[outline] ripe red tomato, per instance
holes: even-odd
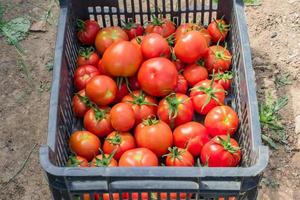
[[[129,38],[129,40],[130,40],[138,36],[142,36],[144,32],[144,27],[140,24],[132,22],[127,22],[129,23],[126,23],[124,27],[123,27]]]
[[[113,128],[118,131],[124,131],[122,132],[129,131],[134,126],[135,122],[135,114],[131,106],[126,103],[118,103],[112,107],[110,114],[111,116],[111,123]]]
[[[101,106],[105,106],[113,102],[116,96],[117,88],[117,86],[114,80],[107,76],[103,75],[99,75],[94,77],[88,82],[88,83],[86,87],[86,94],[92,102],[96,103],[96,104]]]
[[[208,46],[205,38],[200,32],[196,31],[189,31],[180,37],[176,43],[174,49],[175,54],[178,59],[185,63],[189,63],[191,64],[202,58],[207,54],[207,50]]]
[[[212,41],[216,43],[220,41],[220,42],[224,41],[227,35],[230,28],[230,25],[227,25],[225,21],[222,19],[218,19],[220,20],[215,20],[210,23],[207,29],[210,35],[211,35]]]
[[[208,72],[206,68],[199,64],[192,64],[188,66],[184,69],[183,75],[187,81],[190,87],[192,87],[199,82],[204,80],[208,79]]]
[[[140,86],[138,82],[137,76],[131,76],[133,77],[129,77],[129,79],[128,79],[131,90],[139,90],[140,88]]]
[[[173,148],[169,148],[169,152],[171,152],[167,154],[166,161],[166,166],[194,166],[194,159],[192,154],[185,149],[180,148],[176,147],[171,147]]]
[[[225,96],[225,91],[221,85],[210,80],[203,80],[196,84],[191,90],[190,96],[192,99],[193,105],[195,110],[200,114],[204,115],[208,113],[211,109],[219,105],[223,105],[224,104]]]
[[[159,103],[157,113],[159,119],[165,122],[172,128],[174,128],[178,126],[187,122],[192,121],[194,112],[193,108],[193,104],[189,97],[184,94],[178,93],[173,93],[162,99]]]
[[[84,124],[84,128],[97,136],[101,138],[104,137],[114,130],[113,129],[111,125],[110,118],[109,109],[105,109],[91,108],[90,110],[85,113],[83,122]]]
[[[129,200],[129,196],[131,196],[131,200],[146,200],[153,199],[153,200],[155,199],[151,197],[153,197],[153,193],[149,194],[152,196],[149,198],[148,197],[148,193],[144,192],[142,192],[140,196],[142,197],[140,198],[139,199],[139,194],[136,192],[132,192],[134,193],[128,194],[128,197],[123,200]]]
[[[225,48],[221,46],[213,46],[209,47],[209,52],[207,57],[205,57],[205,66],[210,73],[214,72],[212,71],[218,72],[222,72],[226,71],[230,69],[231,61],[232,57],[229,51]]]
[[[211,36],[212,35],[210,35],[208,30],[204,28],[203,28],[200,30],[198,31],[203,35],[206,40],[208,46],[212,45],[211,44],[211,39],[212,41]]]
[[[145,30],[146,35],[147,34],[152,33],[157,33],[161,35],[166,38],[171,35],[171,34],[175,32],[176,28],[174,23],[171,21],[167,19],[163,19],[155,17],[154,16],[152,22],[149,22]]]
[[[98,66],[97,65],[99,61],[99,58],[96,52],[95,52],[93,47],[88,47],[90,48],[80,48],[79,53],[79,55],[77,59],[77,66],[88,65]]]
[[[197,31],[201,33],[205,38],[208,46],[210,45],[211,41],[211,37],[208,31],[208,30],[203,27],[198,25],[199,24],[189,23],[184,23],[186,24],[181,24],[177,29],[175,33],[175,42],[177,42],[181,36],[182,36],[186,33],[190,31]]]
[[[105,75],[109,76],[108,72],[106,72],[102,64],[102,59],[99,59],[99,61],[97,67],[100,73],[100,75]]]
[[[186,94],[188,89],[188,83],[186,79],[185,79],[183,75],[179,74],[178,77],[177,85],[174,91],[177,93],[179,93]]]
[[[110,167],[117,167],[118,165],[117,161],[114,159],[112,154],[100,154],[98,155],[94,158],[93,159],[91,162],[90,166],[93,167],[105,167],[103,166]]]
[[[99,31],[96,37],[95,42],[96,49],[102,54],[103,54],[108,47],[115,42],[120,41],[127,41],[129,40],[128,36],[124,30],[123,32],[123,29],[117,26],[113,26],[111,27],[104,28],[100,31]]]
[[[146,119],[152,116],[155,116],[157,111],[157,102],[155,98],[145,94],[142,90],[138,91],[134,91],[130,94],[125,96],[122,100],[122,102],[129,104],[132,108],[135,114],[135,125],[137,125],[142,122],[142,120]]]
[[[100,27],[96,21],[92,20],[88,20],[84,21],[80,20],[77,20],[77,25],[79,29],[77,36],[80,42],[85,45],[93,45],[97,34],[100,30]]]
[[[141,49],[143,56],[144,59],[148,59],[156,57],[164,57],[169,58],[170,56],[170,48],[166,39],[161,36],[160,34],[156,33],[150,33],[143,38],[141,45]]]
[[[164,122],[160,120],[156,120],[155,118],[148,118],[138,125],[135,129],[134,134],[136,141],[137,146],[147,148],[154,152],[158,157],[160,157],[168,152],[168,148],[172,146],[173,140],[172,132],[169,126]]]
[[[82,65],[84,66],[80,66],[75,70],[74,77],[74,84],[76,89],[79,90],[85,89],[86,85],[93,77],[98,75],[100,74],[97,68],[91,65]]]
[[[165,96],[167,95],[174,90],[177,84],[178,74],[178,73],[174,64],[169,60],[165,58],[159,58],[161,57],[157,58],[153,58],[148,60],[143,63],[138,73],[138,81],[142,89],[149,94],[153,96]]]
[[[123,153],[128,150],[133,149],[136,147],[135,140],[133,136],[129,133],[125,132],[121,132],[113,131],[115,132],[110,133],[105,140],[103,146],[103,151],[108,154],[110,154],[115,151],[114,155],[113,157],[117,160],[119,160]]]
[[[73,112],[76,117],[84,117],[85,113],[89,110],[89,108],[86,104],[88,99],[87,98],[85,92],[85,90],[81,90],[73,96],[72,102]]]
[[[175,129],[173,133],[174,141],[174,145],[180,148],[182,148],[186,149],[194,156],[198,156],[201,152],[201,150],[204,144],[206,144],[209,140],[209,134],[207,129],[201,124],[197,122],[189,122],[179,126]]]
[[[80,156],[70,156],[68,161],[67,162],[67,167],[89,167],[89,165],[88,161],[84,158]]]
[[[229,91],[230,90],[233,77],[233,73],[230,71],[226,71],[228,72],[218,72],[218,73],[213,75],[213,77],[215,82],[220,84],[226,91]]]
[[[236,131],[238,127],[239,121],[237,114],[233,109],[228,106],[218,106],[214,108],[206,115],[204,124],[205,126],[208,130],[211,136],[213,137],[217,135],[225,135],[229,134],[232,136]]]
[[[87,131],[75,131],[70,137],[69,141],[69,145],[72,152],[73,151],[76,155],[81,156],[87,159],[88,161],[98,154],[101,143],[98,137],[95,135]]]
[[[102,64],[106,72],[113,76],[118,76],[127,77],[135,75],[135,74],[138,70],[140,65],[141,64],[143,59],[141,51],[137,46],[132,43],[128,41],[120,41],[114,43],[106,49],[105,53],[103,55],[102,60]]]
[[[238,145],[237,141],[232,138],[230,138],[230,135],[226,136],[227,135],[222,135],[220,136],[216,136],[203,146],[200,158],[203,165],[207,165],[209,167],[236,167],[239,163],[241,159],[241,153],[239,145]]]
[[[158,159],[156,155],[150,150],[146,148],[136,148],[134,149],[128,150],[122,154],[122,155],[119,161],[119,166],[122,167],[143,167],[158,166]]]
[[[141,48],[141,44],[144,37],[145,36],[138,36],[132,39],[131,40],[130,42],[137,46],[139,48]]]

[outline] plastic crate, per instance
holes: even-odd
[[[251,61],[251,55],[242,0],[219,0],[217,4],[212,0],[125,0],[75,0],[71,1],[61,0],[60,14],[55,53],[55,61],[51,94],[47,145],[40,147],[40,162],[46,174],[52,194],[54,199],[84,199],[83,194],[90,193],[90,199],[94,199],[94,193],[100,194],[100,199],[103,199],[102,193],[111,193],[138,192],[141,199],[141,192],[147,192],[149,196],[153,192],[167,192],[169,199],[171,192],[192,194],[185,198],[214,200],[223,199],[246,199],[251,200],[256,199],[258,185],[260,181],[262,172],[266,167],[268,160],[268,149],[261,144],[261,135],[255,86],[254,74]],[[225,20],[231,24],[231,31],[227,38],[228,46],[233,55],[232,67],[234,74],[231,94],[226,101],[237,111],[240,121],[240,125],[236,137],[242,149],[243,159],[240,167],[232,168],[184,167],[175,168],[171,167],[151,167],[129,168],[122,167],[114,168],[106,167],[90,168],[64,167],[70,153],[68,146],[68,138],[74,130],[82,129],[82,123],[72,115],[71,101],[74,91],[72,79],[76,65],[76,61],[79,45],[77,41],[75,27],[77,18],[84,19],[93,18],[97,20],[101,26],[120,25],[122,19],[127,21],[132,19],[144,23],[150,19],[150,12],[157,14],[160,10],[164,16],[171,18],[177,25],[188,21],[197,22],[207,25],[213,18],[225,16]],[[159,194],[158,199],[163,198]]]

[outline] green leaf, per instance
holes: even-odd
[[[264,134],[262,134],[262,140],[267,143],[273,148],[277,150],[278,148],[274,141],[269,137]]]

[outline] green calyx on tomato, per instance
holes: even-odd
[[[230,139],[230,134],[227,135],[227,140],[222,139],[224,138],[218,136],[217,138],[220,143],[226,151],[231,152],[229,153],[233,154],[240,150],[240,148],[235,146],[232,146],[230,141],[231,137]]]
[[[216,24],[219,30],[222,35],[225,33],[223,32],[226,32],[230,30],[230,26],[232,25],[228,24],[228,25],[222,23],[223,21],[224,16],[221,16],[223,17],[219,20],[217,20],[214,18],[213,20]]]
[[[161,121],[155,118],[157,117],[151,117],[147,119],[144,119],[142,122],[142,124],[146,126],[150,126],[158,124],[158,123]]]
[[[91,46],[92,47],[88,47],[84,48],[85,47],[80,47],[79,51],[79,55],[85,58],[85,60],[88,60],[93,52],[96,50]]]
[[[178,147],[174,146],[175,147],[169,147],[168,149],[170,153],[169,153],[163,156],[165,156],[170,155],[171,157],[172,163],[175,159],[182,160],[182,154],[184,154],[186,150],[179,150]]]
[[[229,56],[225,55],[225,51],[227,50],[227,44],[226,42],[224,48],[221,47],[222,50],[218,50],[215,51],[211,50],[214,54],[216,58],[216,59],[221,60],[231,60],[232,58],[232,56]],[[219,40],[217,44],[217,49],[219,49],[220,45],[219,44]]]
[[[203,67],[205,64],[203,59],[201,59],[196,62],[197,66],[199,66]]]
[[[78,93],[75,94],[79,97],[79,98],[81,102],[82,102],[87,106],[90,108],[97,109],[99,109],[97,105],[93,102],[86,96],[82,96]]]
[[[172,93],[166,97],[166,102],[168,103],[169,107],[168,113],[169,119],[175,119],[177,117],[178,111],[178,106],[186,101],[187,99],[178,100],[175,93]]]
[[[113,157],[115,154],[117,150],[118,149],[114,149],[107,157],[101,149],[99,149],[101,153],[102,157],[100,160],[98,157],[95,157],[95,163],[94,163],[96,167],[102,167],[109,166]]]
[[[70,162],[67,163],[67,166],[70,167],[75,167],[80,166],[83,162],[82,160],[81,162],[75,157],[77,156],[70,156],[69,159]]]
[[[162,18],[163,17],[158,17],[153,13],[151,13],[152,21],[150,22],[149,23],[155,26],[161,26],[165,23]]]
[[[232,71],[227,71],[224,73],[218,73],[213,75],[214,79],[217,80],[229,80],[233,79],[233,75],[234,75]]]
[[[125,30],[129,30],[133,28],[137,28],[136,22],[135,24],[133,21],[126,22],[125,20],[122,20],[123,26],[122,26]]]
[[[174,33],[171,34],[171,35],[166,38],[166,40],[169,46],[173,47],[175,44],[175,40]],[[175,52],[172,50],[171,48],[171,52]]]
[[[119,133],[120,132],[116,132],[113,138],[107,138],[106,141],[109,141],[107,142],[113,145],[120,145],[122,141],[122,139]]]
[[[136,105],[143,106],[141,105],[157,106],[157,104],[149,102],[145,100],[145,94],[141,89],[140,92],[138,96],[134,95],[134,93],[129,94],[132,96],[133,100],[134,101],[127,101],[129,102]]]
[[[85,22],[83,20],[79,19],[77,19],[76,24],[79,31],[81,31],[85,29]]]
[[[106,118],[107,113],[108,115],[108,110],[106,109],[101,109],[93,107],[94,112],[95,116],[95,119],[98,121],[100,121]]]
[[[123,82],[125,82],[126,86],[128,91],[131,92],[130,84],[128,78],[126,77],[117,77],[116,79],[116,83],[119,90],[121,90]]]

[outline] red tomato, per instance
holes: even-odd
[[[190,86],[192,87],[199,82],[204,80],[208,79],[208,72],[206,68],[199,64],[192,64],[188,66],[184,69],[183,75],[187,81],[189,85]]]
[[[147,118],[149,119],[145,120],[141,123],[135,128],[134,134],[136,141],[137,146],[147,148],[154,152],[158,157],[160,157],[168,152],[168,148],[172,146],[173,140],[172,132],[169,126],[164,122],[160,120],[156,120],[155,118]]]
[[[94,158],[93,159],[91,162],[91,167],[105,167],[103,166],[112,167],[117,167],[118,165],[117,161],[113,158],[113,154],[100,154],[98,155]]]
[[[229,51],[225,48],[221,46],[211,46],[210,48],[209,46],[209,51],[208,55],[205,59],[205,66],[210,73],[214,72],[213,71],[217,72],[219,71],[223,72],[229,70],[231,63],[232,56],[231,55]]]
[[[205,38],[208,46],[210,45],[211,41],[211,37],[208,31],[208,30],[203,27],[193,23],[184,23],[186,24],[181,24],[177,29],[175,33],[175,42],[177,42],[181,36],[182,36],[186,33],[190,31],[197,31],[201,33]]]
[[[118,103],[112,107],[110,114],[111,116],[111,123],[113,128],[118,131],[124,131],[122,132],[129,131],[134,126],[135,122],[135,114],[131,106],[126,103]]]
[[[127,103],[131,106],[135,114],[135,125],[137,125],[142,122],[142,120],[146,119],[152,116],[155,116],[157,111],[157,102],[155,98],[145,94],[144,93],[141,89],[140,91],[134,91],[130,94],[125,96],[122,100],[122,102]]]
[[[70,156],[68,161],[67,162],[67,167],[89,167],[89,165],[88,161],[84,158],[80,156]]]
[[[147,28],[146,26],[145,32],[146,34],[153,33],[157,33],[161,35],[166,38],[171,35],[171,34],[175,32],[176,28],[173,22],[167,19],[162,19],[155,17],[154,16],[152,22],[148,23]]]
[[[214,82],[215,81],[208,80],[204,80],[194,85],[194,86],[191,90],[190,96],[192,99],[193,105],[195,110],[200,114],[204,115],[208,113],[211,109],[219,105],[223,105],[224,104],[225,96],[225,91],[221,85]]]
[[[188,83],[186,79],[180,74],[179,73],[178,78],[177,85],[174,91],[177,93],[179,93],[186,94],[188,89]]]
[[[208,46],[212,45],[211,44],[211,39],[212,41],[211,36],[212,35],[210,35],[208,30],[204,28],[203,28],[200,30],[198,31],[203,35],[206,40]]]
[[[111,133],[110,133],[105,140],[103,146],[103,151],[108,154],[110,154],[115,151],[116,151],[113,157],[117,160],[119,160],[123,153],[128,150],[133,149],[136,147],[135,140],[133,136],[129,133],[125,132],[119,132],[115,131]]]
[[[86,87],[86,94],[92,102],[96,103],[96,104],[101,106],[105,106],[113,102],[116,96],[117,88],[117,86],[114,80],[107,76],[103,75],[99,75],[94,77],[88,82],[88,83]]]
[[[129,39],[126,33],[120,27],[116,26],[113,26],[111,27],[104,28],[100,31],[99,31],[96,37],[95,42],[96,49],[102,54],[103,54],[108,47],[112,44],[117,41],[128,41]]]
[[[97,22],[93,20],[88,20],[84,21],[80,20],[77,20],[77,25],[79,29],[77,36],[80,42],[85,45],[93,45],[97,34],[100,30],[100,28]]]
[[[154,198],[152,198],[152,194],[154,193],[151,193],[151,197],[149,199],[148,197],[148,193],[144,192],[142,192],[140,196],[142,197],[140,198],[139,199],[139,194],[136,192],[132,192],[134,193],[128,194],[129,195],[131,196],[131,200],[147,200],[152,199],[154,200]],[[129,196],[128,197],[128,198],[123,200],[127,200],[129,199]]]
[[[85,89],[86,85],[93,77],[98,75],[100,74],[97,68],[91,65],[82,65],[84,66],[80,66],[75,70],[74,77],[74,84],[76,89],[79,90]]]
[[[174,145],[180,148],[182,148],[186,149],[194,156],[198,156],[201,152],[201,150],[204,144],[206,144],[209,140],[209,134],[207,129],[201,124],[197,122],[189,122],[179,126],[175,129],[173,133],[174,141]]]
[[[72,102],[73,112],[76,117],[84,117],[85,113],[89,110],[89,107],[86,105],[88,98],[86,97],[85,90],[82,90],[75,94],[72,100]]]
[[[178,74],[178,73],[174,64],[169,60],[165,58],[153,58],[144,62],[141,67],[138,73],[138,81],[142,89],[149,94],[153,96],[164,96],[168,94],[174,90],[177,84]]]
[[[130,42],[137,46],[139,48],[141,48],[141,44],[144,37],[145,36],[138,36],[132,39],[131,40]]]
[[[174,128],[178,126],[187,122],[192,121],[194,112],[193,108],[193,104],[189,97],[184,94],[178,93],[172,93],[160,101],[159,104],[157,112],[159,119],[165,122],[172,128]]]
[[[106,72],[102,64],[102,59],[99,59],[99,61],[97,67],[100,73],[100,75],[105,75],[109,76],[108,72]]]
[[[72,152],[73,151],[76,155],[81,156],[87,159],[87,160],[91,160],[92,158],[98,154],[101,143],[98,137],[95,135],[87,131],[75,131],[70,137],[69,141],[69,145]]]
[[[158,159],[156,155],[150,150],[146,148],[136,148],[134,149],[128,150],[122,154],[122,155],[119,161],[119,166],[122,167],[143,167],[158,166]]]
[[[175,64],[176,68],[178,71],[179,72],[186,67],[186,65],[178,59],[172,62]]]
[[[120,200],[121,198],[119,194],[120,193],[113,193],[111,198],[111,194],[107,193],[103,193],[103,200]],[[123,200],[125,196],[126,197],[124,192],[123,194],[122,192],[122,198]],[[100,195],[98,199],[94,199],[96,200],[100,200]]]
[[[123,27],[129,38],[129,40],[130,40],[138,36],[142,36],[144,32],[144,27],[140,24],[132,22],[127,22],[129,23],[126,23],[124,27]]]
[[[207,165],[209,167],[236,167],[239,163],[241,159],[241,153],[240,148],[237,142],[232,138],[230,138],[230,135],[226,136],[227,135],[223,135],[219,136],[216,136],[203,146],[200,158],[203,165]]]
[[[111,125],[110,118],[109,109],[105,109],[91,108],[89,111],[88,110],[84,116],[83,124],[84,122],[84,128],[97,136],[101,138],[104,137],[114,130],[113,129]]]
[[[141,45],[141,49],[143,56],[144,59],[148,59],[156,57],[164,57],[169,58],[170,56],[170,48],[166,39],[161,36],[160,34],[154,33],[150,33],[143,38]]]
[[[230,28],[230,25],[227,25],[225,21],[222,19],[218,20],[215,20],[209,24],[208,28],[207,29],[210,35],[211,35],[212,41],[216,43],[220,41],[220,42],[224,41],[227,35]]]
[[[177,193],[172,193],[174,192],[170,193],[170,195],[169,199],[167,193],[160,193],[161,200],[177,200],[179,198],[181,200],[186,200],[187,195],[188,197],[188,199],[191,199],[192,195],[190,194],[186,195],[188,194],[186,193],[179,193],[179,197],[177,199]]]
[[[122,82],[121,85],[118,86],[118,89],[116,97],[113,103],[113,104],[117,104],[117,103],[121,102],[121,101],[125,95],[126,96],[129,92],[127,86],[125,82]]]
[[[140,86],[138,82],[137,76],[132,76],[134,77],[129,77],[129,79],[128,79],[131,90],[139,90],[140,88]]]
[[[231,87],[231,83],[233,78],[233,73],[230,71],[226,71],[228,72],[218,72],[218,73],[213,75],[214,80],[215,82],[220,84],[226,91],[229,91]]]
[[[212,137],[219,135],[225,135],[229,134],[232,136],[236,131],[238,127],[239,120],[237,114],[233,109],[228,106],[218,106],[214,108],[206,115],[204,124],[207,129]]]
[[[139,67],[143,60],[141,51],[137,46],[132,43],[128,41],[119,41],[121,42],[116,42],[107,48],[102,58],[102,65],[106,72],[113,76],[119,76],[126,77],[133,76],[138,71]]]
[[[166,166],[194,166],[194,159],[192,154],[185,149],[174,147],[170,148],[169,147],[169,152],[171,152],[167,154],[166,161]]]
[[[99,58],[96,52],[95,52],[93,47],[88,47],[90,48],[80,48],[79,53],[79,55],[77,59],[77,66],[88,65],[98,66],[97,65],[99,61]]]

